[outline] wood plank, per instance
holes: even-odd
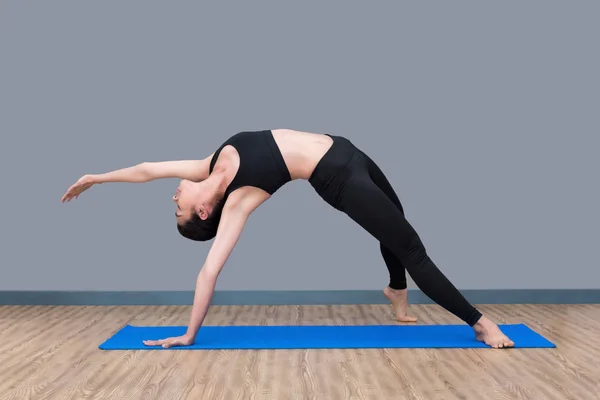
[[[178,306],[0,306],[0,400],[45,399],[254,399],[266,400],[305,399],[553,399],[600,399],[600,305],[479,305],[479,309],[498,323],[524,323],[558,345],[556,349],[342,349],[320,350],[100,351],[97,346],[127,323],[138,325],[186,325],[191,307]],[[391,307],[384,305],[319,306],[211,306],[205,325],[233,325],[394,324]],[[436,305],[411,305],[410,310],[422,324],[451,324],[461,322]]]

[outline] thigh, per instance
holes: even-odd
[[[347,183],[339,209],[346,214],[379,241],[401,260],[408,256],[407,252],[416,245],[420,247],[421,243],[415,230],[405,218],[403,212],[387,194],[368,176],[354,177]]]
[[[390,198],[395,205],[404,213],[403,208],[398,196],[384,173],[376,163],[367,155],[361,151],[367,165],[368,173],[374,184],[378,186],[386,196]]]

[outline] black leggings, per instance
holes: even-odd
[[[403,289],[407,287],[406,270],[424,294],[441,306],[467,323],[472,326],[480,319],[481,313],[467,301],[454,285],[449,281],[428,256],[425,248],[416,231],[405,218],[403,209],[398,197],[382,171],[366,154],[357,148],[346,138],[328,135],[334,140],[333,145],[319,162],[309,180],[310,184],[325,201],[336,209],[346,214],[379,241],[382,255],[389,271],[390,279],[389,286],[393,289]]]

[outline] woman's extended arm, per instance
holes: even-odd
[[[82,192],[88,189],[95,184],[115,182],[143,183],[158,179],[169,178],[176,178],[185,179],[197,182],[205,180],[209,175],[209,166],[214,153],[208,157],[200,160],[187,160],[152,162],[144,162],[137,165],[99,174],[88,174],[83,176],[74,184],[69,188],[61,200],[63,201],[69,201],[73,198],[77,198]]]
[[[193,305],[190,320],[187,331],[183,336],[156,340],[144,341],[145,345],[166,347],[179,346],[185,346],[193,344],[207,313],[214,291],[217,279],[239,238],[246,222],[250,214],[270,196],[255,188],[240,188],[230,196],[225,204],[215,239],[204,264],[197,278]]]

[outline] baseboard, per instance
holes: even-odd
[[[0,291],[0,305],[192,305],[194,292],[190,291]],[[387,301],[380,290],[320,290],[318,291],[216,291],[211,304],[216,305],[329,305],[352,304],[385,304]],[[517,290],[508,289],[504,290],[462,290],[463,295],[473,304],[600,304],[600,289],[551,289]],[[432,304],[433,302],[419,290],[409,290],[409,303],[414,304]]]

